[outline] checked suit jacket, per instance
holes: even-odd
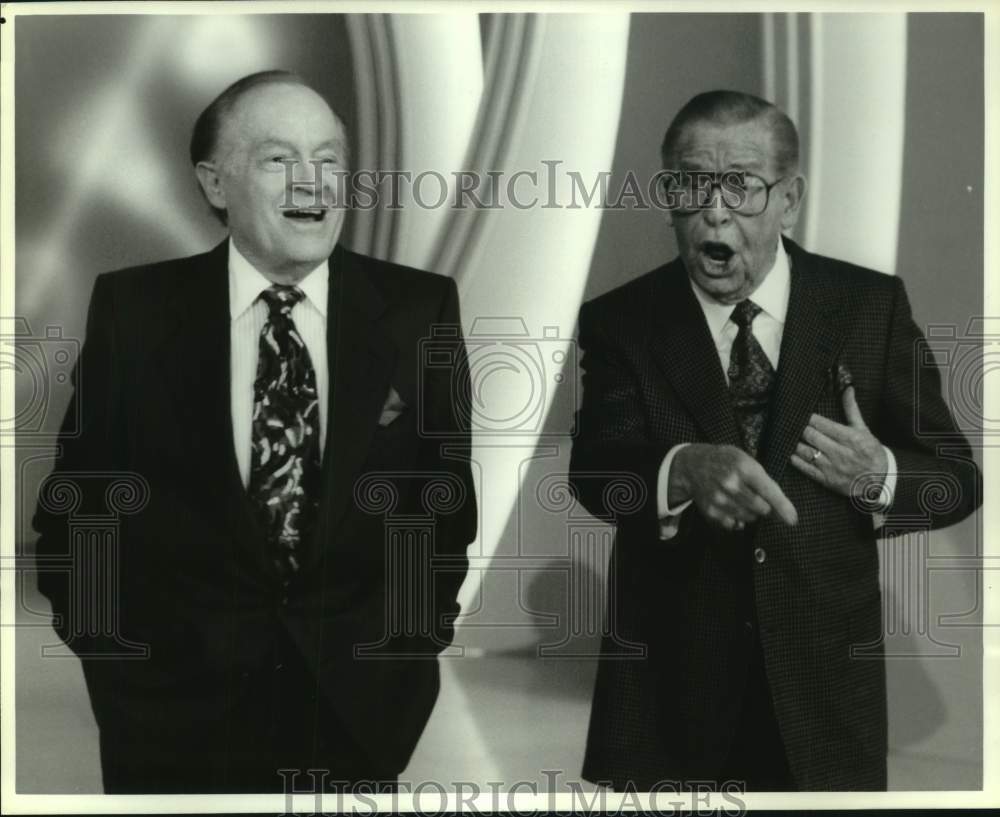
[[[35,519],[40,589],[51,601],[58,633],[81,658],[98,725],[103,729],[141,727],[149,736],[182,734],[222,718],[241,676],[259,669],[278,637],[295,645],[341,724],[377,766],[371,774],[396,775],[404,768],[434,705],[439,685],[438,654],[452,640],[457,593],[467,571],[466,547],[476,536],[477,512],[469,455],[467,372],[456,288],[453,280],[335,248],[331,257],[328,313],[329,425],[323,459],[319,521],[301,567],[286,589],[270,565],[268,549],[237,471],[231,416],[227,241],[206,254],[100,275],[92,294],[85,343],[73,377],[75,387],[53,476],[43,485]],[[105,486],[91,476],[104,473],[145,484],[146,503],[121,515],[114,564],[74,552],[71,516],[51,501],[61,485],[76,482],[82,494],[75,515],[107,513]],[[423,343],[444,325],[451,345],[434,366],[425,366]],[[114,617],[114,630],[81,619],[88,607],[93,615]],[[117,599],[94,595],[113,580],[119,585]],[[148,657],[135,659],[131,644],[148,650]],[[414,535],[391,539],[400,524]]]
[[[940,373],[921,356],[922,334],[915,324],[901,279],[810,253],[785,238],[791,264],[791,291],[777,374],[759,459],[798,511],[798,526],[787,527],[772,514],[740,534],[711,528],[693,506],[684,512],[675,538],[659,541],[655,492],[658,470],[670,447],[686,441],[740,446],[740,438],[717,351],[679,258],[583,305],[578,318],[584,386],[571,460],[571,481],[582,504],[594,515],[614,521],[617,527],[609,577],[608,624],[597,674],[584,767],[587,779],[647,790],[664,781],[718,778],[737,722],[752,643],[759,636],[779,727],[796,785],[803,790],[877,790],[886,788],[887,711],[876,532],[869,512],[802,475],[788,460],[813,412],[846,424],[835,376],[838,365],[850,370],[862,415],[874,435],[895,454],[899,476],[886,526],[896,532],[952,525],[972,513],[981,503],[980,476],[969,447],[941,397]],[[640,500],[627,507],[612,503],[615,473],[641,483]],[[901,538],[888,546],[906,547]]]

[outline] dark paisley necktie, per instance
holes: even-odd
[[[765,423],[770,395],[775,379],[775,371],[750,329],[754,318],[763,310],[748,299],[738,303],[731,316],[731,320],[738,326],[738,332],[733,344],[728,372],[729,387],[745,450],[752,456],[756,457]]]
[[[315,372],[308,351],[291,318],[292,307],[305,296],[301,290],[293,286],[274,285],[260,295],[270,311],[260,336],[253,419],[251,471],[248,490],[266,534],[274,565],[284,580],[300,568],[304,548],[317,516],[320,468],[319,441],[319,413]]]

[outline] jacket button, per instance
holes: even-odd
[[[760,547],[756,547],[754,551],[754,557],[757,563],[763,563],[766,558],[766,553],[764,549]]]

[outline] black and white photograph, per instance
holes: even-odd
[[[1000,329],[990,297],[996,262],[997,11],[986,5],[853,8],[627,4],[28,2],[0,4],[0,343],[2,487],[2,793],[4,814],[191,810],[316,813],[682,810],[997,805],[997,550],[989,521],[988,410]]]

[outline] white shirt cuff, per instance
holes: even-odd
[[[876,530],[884,525],[887,512],[891,506],[894,496],[897,480],[897,462],[891,450],[887,447],[882,446],[887,458],[887,470],[878,501],[878,510],[872,514],[873,525]]]
[[[692,503],[690,499],[673,508],[668,505],[669,470],[676,453],[691,443],[681,443],[670,449],[661,464],[658,474],[656,495],[657,503],[657,514],[659,521],[659,535],[661,540],[667,540],[675,536],[679,528],[680,514]]]

